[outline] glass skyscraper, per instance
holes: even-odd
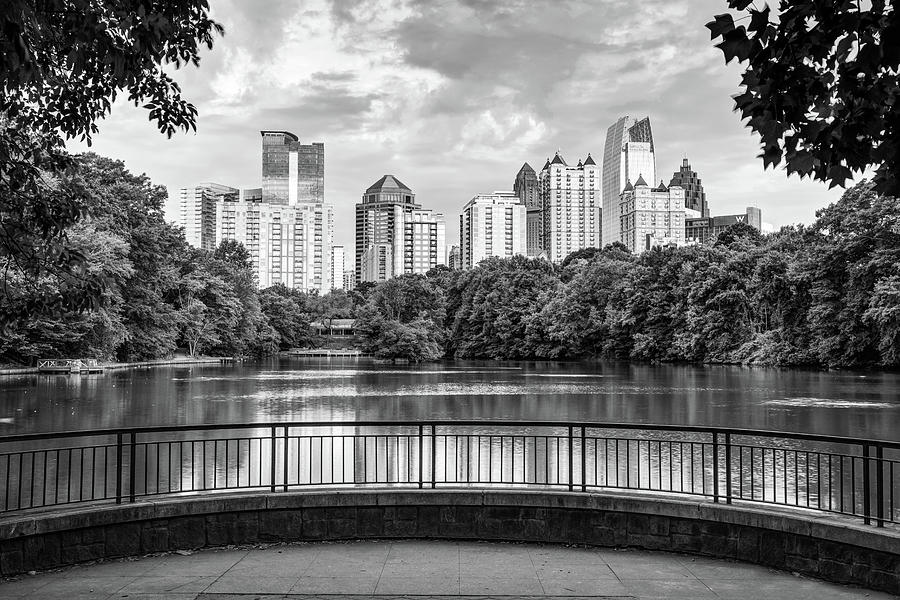
[[[602,245],[605,246],[617,241],[621,241],[621,222],[620,195],[628,182],[635,183],[641,176],[646,182],[656,182],[655,152],[649,116],[637,121],[628,115],[620,118],[608,128],[604,151],[603,165],[602,202]]]
[[[296,135],[286,131],[261,131],[262,139],[262,184],[263,202],[271,204],[288,205],[293,206],[299,203],[324,203],[324,143],[301,144]]]

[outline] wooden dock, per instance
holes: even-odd
[[[75,374],[104,373],[104,367],[95,359],[40,359],[38,363],[38,373]]]

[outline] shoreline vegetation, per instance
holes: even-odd
[[[41,358],[91,358],[108,363],[142,363],[164,360],[185,349],[192,356],[264,357],[295,348],[327,347],[336,342],[316,333],[336,319],[355,319],[356,348],[376,359],[418,362],[442,359],[552,360],[600,359],[819,368],[890,369],[900,368],[900,199],[878,194],[867,181],[847,190],[839,202],[818,211],[812,225],[787,226],[768,236],[742,224],[723,232],[714,244],[655,249],[634,256],[619,244],[577,251],[558,265],[519,256],[508,259],[490,258],[467,272],[438,267],[423,275],[405,275],[377,284],[363,283],[351,292],[305,293],[279,285],[258,291],[246,248],[228,240],[213,251],[188,247],[181,229],[163,220],[165,189],[127,171],[122,163],[87,153],[73,157],[76,168],[52,182],[57,190],[75,187],[84,199],[84,217],[66,230],[67,248],[85,258],[84,278],[103,289],[99,302],[79,310],[20,310],[40,304],[40,298],[66,295],[73,283],[50,272],[37,279],[10,280],[0,310],[13,317],[0,338],[0,362],[33,365]]]

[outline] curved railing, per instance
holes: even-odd
[[[638,424],[484,421],[372,422],[298,422],[114,429],[98,431],[8,436],[0,441],[0,514],[57,505],[101,501],[132,502],[145,497],[254,489],[277,491],[306,488],[376,487],[381,488],[508,488],[553,489],[589,493],[610,489],[683,495],[727,503],[735,501],[779,505],[859,517],[868,525],[900,524],[900,443],[830,436],[722,428]]]

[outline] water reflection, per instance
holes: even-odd
[[[860,374],[757,368],[612,363],[486,362],[449,362],[432,365],[393,367],[352,360],[281,359],[256,365],[168,367],[77,376],[29,376],[0,379],[0,433],[66,431],[129,426],[286,421],[350,421],[357,420],[482,419],[661,423],[783,430],[900,440],[900,375],[886,373]]]

